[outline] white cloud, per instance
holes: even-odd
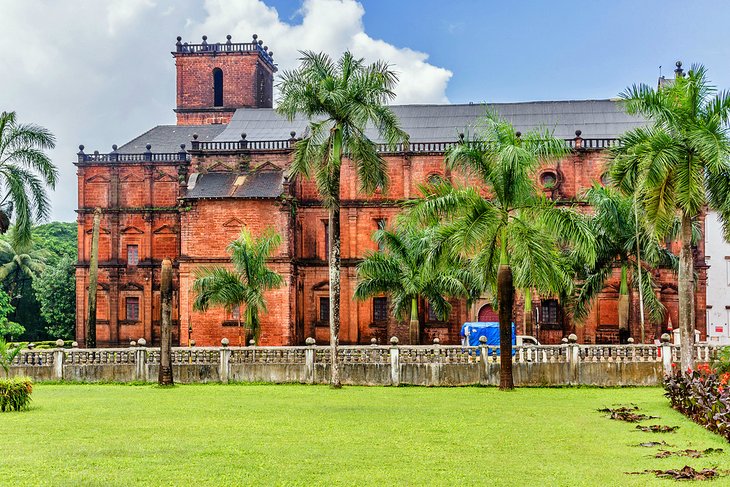
[[[445,91],[451,72],[429,64],[428,55],[372,38],[365,32],[362,20],[364,8],[354,0],[306,0],[302,5],[298,25],[279,17],[277,10],[258,0],[210,0],[203,3],[196,0],[79,0],[59,2],[53,0],[3,1],[3,13],[0,17],[0,45],[5,46],[0,61],[0,110],[16,110],[21,121],[41,124],[57,135],[58,145],[51,155],[61,172],[61,178],[53,197],[53,219],[73,220],[77,202],[74,160],[78,144],[85,144],[87,152],[97,149],[105,153],[113,143],[121,144],[157,124],[174,123],[175,83],[174,63],[169,53],[174,47],[175,35],[181,35],[191,42],[199,42],[200,35],[207,34],[211,41],[224,40],[226,34],[232,34],[235,41],[246,42],[256,32],[275,53],[275,59],[281,69],[296,68],[299,49],[322,50],[335,57],[347,49],[369,60],[386,59],[400,75],[397,103],[447,102]]]
[[[428,55],[408,48],[400,48],[385,41],[372,38],[365,32],[362,18],[365,12],[361,4],[353,0],[306,0],[300,11],[302,18],[301,24],[293,25],[280,19],[277,11],[260,1],[234,2],[223,0],[206,0],[205,5],[209,17],[192,29],[197,36],[206,34],[211,38],[223,38],[227,34],[232,34],[236,40],[249,41],[251,33],[257,33],[275,53],[275,59],[281,69],[290,69],[296,67],[300,49],[323,51],[336,58],[345,50],[350,50],[356,55],[371,61],[378,59],[388,60],[399,75],[400,82],[396,90],[398,103],[447,103],[446,88],[452,72],[427,63]]]

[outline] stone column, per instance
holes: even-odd
[[[224,337],[221,341],[221,343],[219,369],[220,383],[229,383],[229,365],[231,352],[228,347],[229,343],[229,339]]]
[[[577,336],[572,333],[568,337],[568,349],[567,358],[569,365],[569,374],[568,381],[569,385],[574,385],[578,383],[579,379],[579,361],[580,357],[579,352],[579,346],[577,343]]]
[[[394,335],[390,340],[391,346],[390,351],[391,373],[391,385],[396,386],[400,386],[400,369],[398,343],[398,338]]]
[[[309,337],[305,341],[307,347],[305,350],[305,366],[306,370],[305,375],[307,384],[313,384],[315,381],[315,351],[314,347],[316,342],[315,338]]]
[[[663,366],[663,370],[665,375],[672,375],[672,346],[670,342],[671,338],[669,334],[665,333],[661,335],[661,354]]]
[[[137,342],[138,348],[135,350],[136,356],[135,380],[145,382],[148,380],[147,357],[146,342],[145,338],[140,338]]]
[[[489,351],[487,345],[487,340],[486,336],[480,336],[479,339],[480,344],[479,347],[480,359],[482,374],[482,384],[487,385],[490,383],[489,378]]]
[[[55,342],[57,347],[53,353],[53,359],[54,379],[59,380],[59,381],[63,380],[63,368],[65,356],[65,353],[63,349],[64,343],[63,339],[59,339]]]

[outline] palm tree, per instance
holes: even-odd
[[[654,291],[654,281],[652,273],[645,270],[645,266],[652,268],[663,267],[676,268],[676,259],[645,226],[637,223],[645,220],[643,216],[638,218],[641,209],[636,206],[632,197],[624,196],[613,189],[595,185],[585,193],[585,199],[594,211],[589,223],[596,238],[596,260],[593,266],[587,266],[582,261],[576,266],[577,276],[581,282],[578,287],[573,308],[573,317],[577,320],[583,320],[587,315],[593,302],[612,275],[615,268],[620,267],[620,278],[618,307],[619,315],[619,329],[624,333],[628,332],[628,325],[630,313],[629,292],[629,273],[632,277],[631,285],[639,290],[640,299],[654,322],[660,322],[665,310]],[[644,342],[644,328],[640,341]]]
[[[303,52],[300,67],[293,71],[285,71],[278,86],[280,94],[277,111],[291,121],[300,113],[309,119],[308,134],[296,143],[291,168],[291,174],[314,178],[324,206],[328,211],[330,336],[331,354],[331,387],[341,387],[337,350],[339,335],[340,317],[340,180],[343,157],[349,159],[355,167],[359,180],[359,189],[367,194],[387,185],[386,163],[377,152],[375,144],[365,134],[366,125],[372,124],[386,143],[394,148],[397,143],[407,143],[409,136],[399,128],[398,119],[385,104],[396,97],[393,90],[398,78],[388,64],[379,61],[369,65],[346,51],[337,63],[324,53]]]
[[[7,378],[9,375],[10,367],[15,357],[21,352],[22,348],[20,345],[16,344],[15,348],[10,348],[4,337],[0,337],[0,365],[3,369]]]
[[[500,327],[500,390],[513,390],[511,335],[512,311],[515,289],[536,289],[539,293],[565,295],[572,289],[572,279],[561,251],[569,245],[589,262],[595,258],[594,239],[585,218],[570,208],[557,206],[539,194],[533,179],[540,163],[565,156],[567,149],[564,140],[555,138],[547,131],[536,130],[523,134],[514,131],[512,125],[489,112],[477,137],[459,144],[447,152],[446,161],[449,167],[461,169],[478,179],[483,188],[458,187],[442,184],[431,186],[424,199],[412,208],[412,217],[428,220],[439,214],[443,221],[437,247],[450,247],[464,256],[469,256],[482,275],[483,289],[490,288],[497,297]],[[489,194],[488,199],[481,195],[484,190]]]
[[[730,119],[730,92],[717,93],[716,88],[708,82],[706,70],[702,65],[693,65],[685,77],[678,62],[676,80],[656,90],[644,84],[630,86],[621,94],[627,113],[643,115],[649,122],[648,126],[631,130],[621,137],[621,144],[614,149],[610,177],[624,193],[636,195],[636,199],[643,202],[647,220],[657,236],[667,236],[676,216],[680,219],[679,292],[679,324],[681,336],[681,367],[690,368],[693,363],[695,305],[694,301],[695,281],[692,247],[692,227],[706,206],[717,211],[724,225],[726,238],[730,238],[730,139],[728,135],[728,123]]]
[[[419,303],[426,299],[439,319],[447,319],[451,309],[448,297],[473,297],[476,285],[472,276],[464,262],[453,259],[447,262],[431,259],[432,239],[434,228],[423,229],[410,226],[399,226],[392,230],[381,229],[375,232],[373,238],[383,250],[377,252],[369,251],[357,268],[358,280],[354,295],[355,299],[364,300],[377,295],[386,294],[390,297],[392,310],[398,318],[405,319],[410,316],[409,329],[410,343],[418,345],[420,341]]]
[[[54,188],[59,173],[45,151],[55,148],[55,138],[49,131],[42,127],[32,124],[18,124],[15,112],[1,112],[0,117],[0,186],[0,233],[7,232],[14,212],[16,229],[15,236],[19,245],[30,245],[33,221],[47,218],[50,213],[50,206],[45,187]]]
[[[46,251],[33,248],[32,243],[21,243],[23,238],[16,238],[17,227],[11,227],[9,239],[0,241],[0,279],[11,298],[11,303],[15,302],[24,288],[45,269],[46,262],[48,255]]]
[[[193,284],[193,289],[197,294],[194,304],[196,310],[205,311],[211,306],[222,306],[228,313],[237,307],[245,306],[245,315],[244,326],[254,335],[254,340],[258,343],[260,328],[259,314],[267,310],[264,294],[267,290],[279,288],[284,282],[282,276],[268,268],[266,261],[281,243],[281,237],[271,228],[264,231],[260,237],[254,238],[248,230],[244,228],[239,238],[228,245],[234,270],[221,267],[201,268],[196,275],[196,279]],[[241,339],[240,334],[241,324],[239,311],[239,346]]]

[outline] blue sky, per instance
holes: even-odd
[[[604,98],[615,96],[628,85],[635,82],[656,83],[661,65],[664,76],[671,75],[676,60],[681,59],[687,68],[693,61],[705,64],[714,83],[723,88],[730,88],[730,1],[649,0],[617,1],[535,1],[505,2],[466,0],[360,0],[365,9],[363,21],[368,35],[396,45],[428,53],[430,63],[450,70],[455,74],[448,83],[447,94],[452,103],[487,101],[511,101]],[[286,0],[271,0],[266,3],[276,7],[282,19],[294,24],[302,19],[297,13],[301,2]]]
[[[730,90],[730,0],[704,1],[678,0],[504,2],[465,0],[180,0],[4,0],[0,24],[0,46],[22,45],[22,49],[5,49],[0,57],[0,110],[16,110],[21,121],[38,123],[55,133],[58,143],[50,155],[60,169],[60,181],[53,195],[53,219],[73,220],[78,206],[76,168],[72,165],[79,143],[89,151],[108,152],[112,144],[120,145],[159,124],[175,124],[175,68],[170,52],[179,34],[188,42],[199,42],[204,33],[215,43],[231,33],[235,42],[247,42],[255,32],[273,49],[281,70],[296,68],[299,49],[322,50],[337,58],[347,48],[371,61],[379,57],[392,63],[401,74],[396,103],[458,103],[611,98],[636,81],[656,84],[660,64],[671,78],[675,60],[705,63],[714,84]]]

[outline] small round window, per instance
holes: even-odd
[[[607,186],[610,185],[610,177],[608,173],[603,173],[600,177],[600,181],[603,186]]]
[[[439,174],[431,174],[428,178],[428,183],[432,185],[436,185],[440,184],[444,182],[444,177]]]
[[[554,188],[557,184],[558,179],[556,173],[549,171],[545,171],[540,176],[540,182],[543,187],[548,188]]]

